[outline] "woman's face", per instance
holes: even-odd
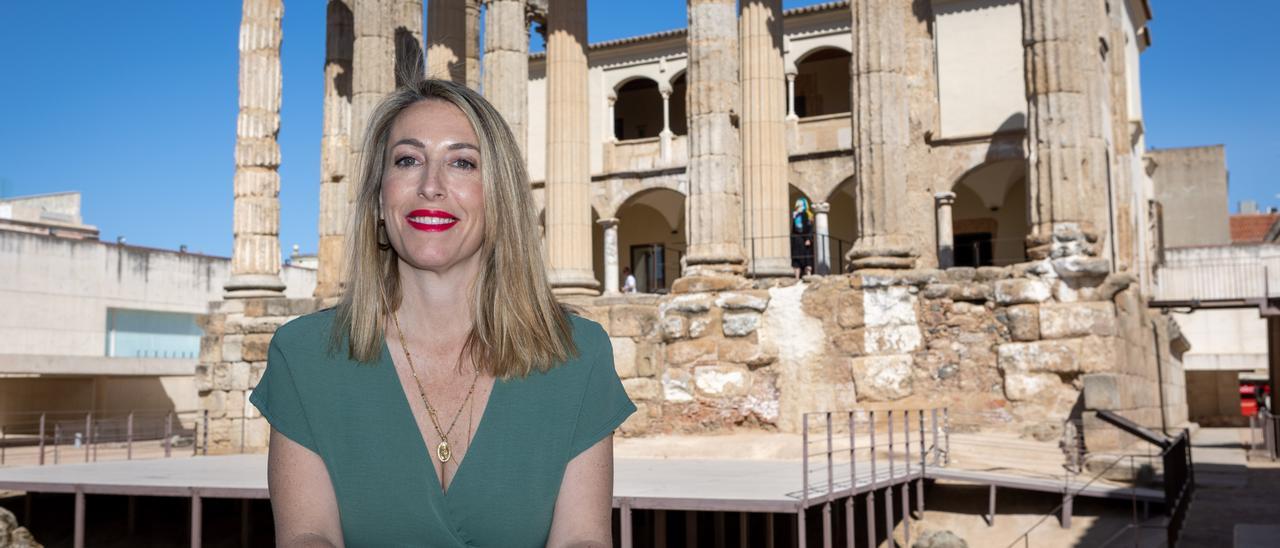
[[[381,188],[381,210],[390,243],[403,261],[415,268],[443,273],[462,263],[475,261],[482,243],[485,225],[483,186],[479,142],[469,121],[455,105],[441,100],[425,100],[409,106],[396,117],[390,130]]]

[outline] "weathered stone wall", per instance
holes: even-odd
[[[208,413],[208,450],[210,454],[239,453],[243,447],[245,452],[266,451],[270,429],[266,421],[247,400],[265,371],[269,343],[276,329],[296,317],[316,311],[322,307],[320,299],[263,298],[227,300],[211,303],[209,313],[201,317],[199,322],[203,332],[200,358],[196,370],[195,381],[201,408]],[[198,436],[207,435],[201,426]]]
[[[1110,409],[1153,429],[1186,424],[1185,380],[1180,359],[1187,345],[1170,318],[1147,310],[1130,277],[1064,258],[999,267],[861,271],[856,274],[755,281],[731,275],[683,277],[674,282],[671,295],[624,295],[565,298],[585,316],[602,324],[611,336],[616,369],[639,411],[620,428],[623,435],[714,432],[741,428],[796,432],[803,412],[846,409],[875,402],[906,406],[947,405],[958,427],[1058,433],[1066,419],[1080,420],[1089,451],[1118,451],[1134,441],[1096,418],[1096,410]],[[210,452],[239,452],[242,426],[248,450],[265,448],[269,428],[246,401],[266,365],[266,348],[275,329],[293,317],[320,309],[315,299],[250,299],[216,303],[202,322],[206,332],[196,380],[203,407],[210,412]]]

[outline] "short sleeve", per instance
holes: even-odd
[[[615,369],[611,345],[607,336],[601,330],[599,342],[595,344],[595,352],[583,352],[584,355],[589,355],[587,379],[571,443],[569,457],[572,458],[586,450],[618,428],[637,408],[629,398]]]
[[[268,350],[268,363],[261,379],[250,396],[250,402],[257,407],[273,428],[285,436],[315,453],[319,454],[293,375],[284,353],[273,338]]]

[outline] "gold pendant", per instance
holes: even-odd
[[[441,441],[437,448],[437,458],[443,463],[448,462],[451,457],[451,450],[447,441]]]

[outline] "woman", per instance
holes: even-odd
[[[553,297],[545,274],[529,185],[514,138],[496,110],[474,91],[446,81],[424,80],[391,94],[376,108],[366,134],[366,151],[348,236],[345,292],[337,307],[301,317],[279,328],[270,343],[268,367],[250,399],[272,425],[268,470],[278,543],[288,546],[399,545],[460,546],[607,546],[611,543],[612,431],[635,410],[614,371],[610,341],[600,325],[566,313]]]

